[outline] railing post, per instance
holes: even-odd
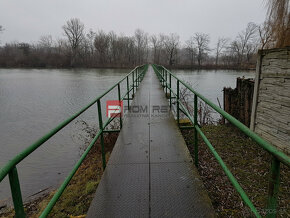
[[[120,86],[120,82],[118,85],[118,95],[119,105],[121,108],[121,97]],[[120,130],[122,127],[122,112],[120,115]]]
[[[138,81],[137,79],[138,84],[138,88],[140,84],[140,69],[138,67],[137,71],[137,75]]]
[[[136,86],[138,87],[139,86],[138,83],[139,78],[138,75],[138,68],[136,68]]]
[[[133,71],[132,75],[132,79],[133,93],[134,96],[134,85],[135,87],[134,82],[135,84],[134,77],[134,72],[136,71]]]
[[[164,74],[164,68],[162,71],[162,76],[163,86],[163,90],[164,90],[165,82],[165,78],[164,80],[165,75],[164,77],[165,72]]]
[[[179,122],[179,80],[177,80],[177,102],[176,100],[177,104],[177,119],[178,127],[180,125]]]
[[[198,136],[196,126],[198,126],[197,115],[198,117],[198,107],[197,105],[198,101],[197,96],[198,95],[194,94],[194,128],[195,126],[194,131],[194,146],[195,162],[195,166],[198,167]]]
[[[135,71],[135,89],[137,92],[137,77],[138,79],[137,74],[137,68]]]
[[[165,71],[165,83],[166,89],[165,87],[166,99],[167,97],[167,71]]]
[[[140,69],[140,84],[143,78],[143,69]]]
[[[268,197],[267,214],[267,218],[275,218],[277,214],[277,204],[279,188],[280,178],[280,162],[277,158],[273,156],[272,159],[270,171],[269,186]]]
[[[129,97],[130,99],[130,95],[129,92],[130,94],[129,87],[129,76],[127,76],[127,81],[126,79],[127,83],[127,103],[128,109],[129,111],[130,102]]]
[[[163,87],[163,67],[161,70],[161,79],[162,89]]]
[[[101,107],[101,103],[99,98],[97,101],[98,112],[99,124],[99,128],[101,132],[100,138],[101,144],[102,161],[103,165],[103,171],[106,167],[106,160],[105,153],[104,144],[103,127],[102,116]]]
[[[18,175],[16,167],[14,167],[9,173],[9,179],[12,196],[14,206],[15,214],[17,218],[19,217],[22,218],[26,217],[23,206],[23,204],[21,192]]]
[[[137,75],[136,73],[137,79],[137,85],[139,89],[139,83],[140,85],[139,81],[140,77],[139,76],[139,69],[137,69]]]
[[[172,107],[172,103],[171,94],[171,86],[172,88],[171,83],[171,74],[169,74],[169,82],[170,90],[169,91],[170,95],[169,93],[170,101],[170,109]]]

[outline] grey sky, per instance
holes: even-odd
[[[132,35],[137,27],[151,34],[156,33],[178,33],[183,41],[187,40],[195,32],[200,32],[209,33],[213,44],[219,36],[234,38],[238,32],[245,28],[249,21],[260,23],[264,21],[266,11],[263,0],[0,0],[0,24],[6,29],[0,36],[1,44],[12,41],[29,42],[34,42],[38,40],[40,36],[49,34],[56,38],[63,37],[62,26],[69,19],[74,17],[79,18],[85,24],[86,30],[91,29],[95,30],[102,29],[105,31],[113,30],[118,33],[123,33],[127,35]]]

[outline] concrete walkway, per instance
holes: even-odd
[[[150,67],[139,87],[132,104],[133,110],[126,115],[123,127],[120,133],[108,163],[88,212],[87,217],[215,217],[214,212],[209,198],[206,193],[201,180],[195,167],[180,131],[169,109],[165,94],[152,68]]]

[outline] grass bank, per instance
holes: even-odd
[[[91,202],[94,196],[94,194],[103,173],[102,164],[100,145],[98,141],[88,154],[84,161],[76,173],[67,187],[58,201],[49,215],[49,217],[85,217]],[[44,194],[43,196],[33,201],[25,203],[25,210],[28,217],[38,217],[45,208],[50,200],[56,191],[52,191],[52,192]],[[105,134],[105,144],[106,160],[108,161],[110,155],[119,133],[111,133],[109,134]],[[11,209],[9,212],[3,213],[0,217],[14,217],[14,211]]]
[[[265,215],[267,202],[269,172],[271,160],[271,156],[254,142],[248,138],[231,125],[211,125],[202,127],[203,131],[216,150],[229,168],[256,207],[262,215]],[[216,160],[202,139],[199,136],[199,167],[198,169],[218,217],[250,217],[250,211],[231,184],[229,180]],[[281,172],[279,198],[278,217],[290,217],[290,170],[281,163]],[[193,130],[181,130],[193,158],[194,146],[194,137]]]

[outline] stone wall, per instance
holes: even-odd
[[[290,154],[290,47],[280,49],[273,49],[260,51],[257,64],[253,102],[251,121],[250,128],[263,138],[278,148],[278,149]]]
[[[251,112],[254,89],[254,81],[251,79],[237,78],[236,87],[235,89],[225,87],[223,90],[224,94],[224,110],[249,127],[250,125]]]

